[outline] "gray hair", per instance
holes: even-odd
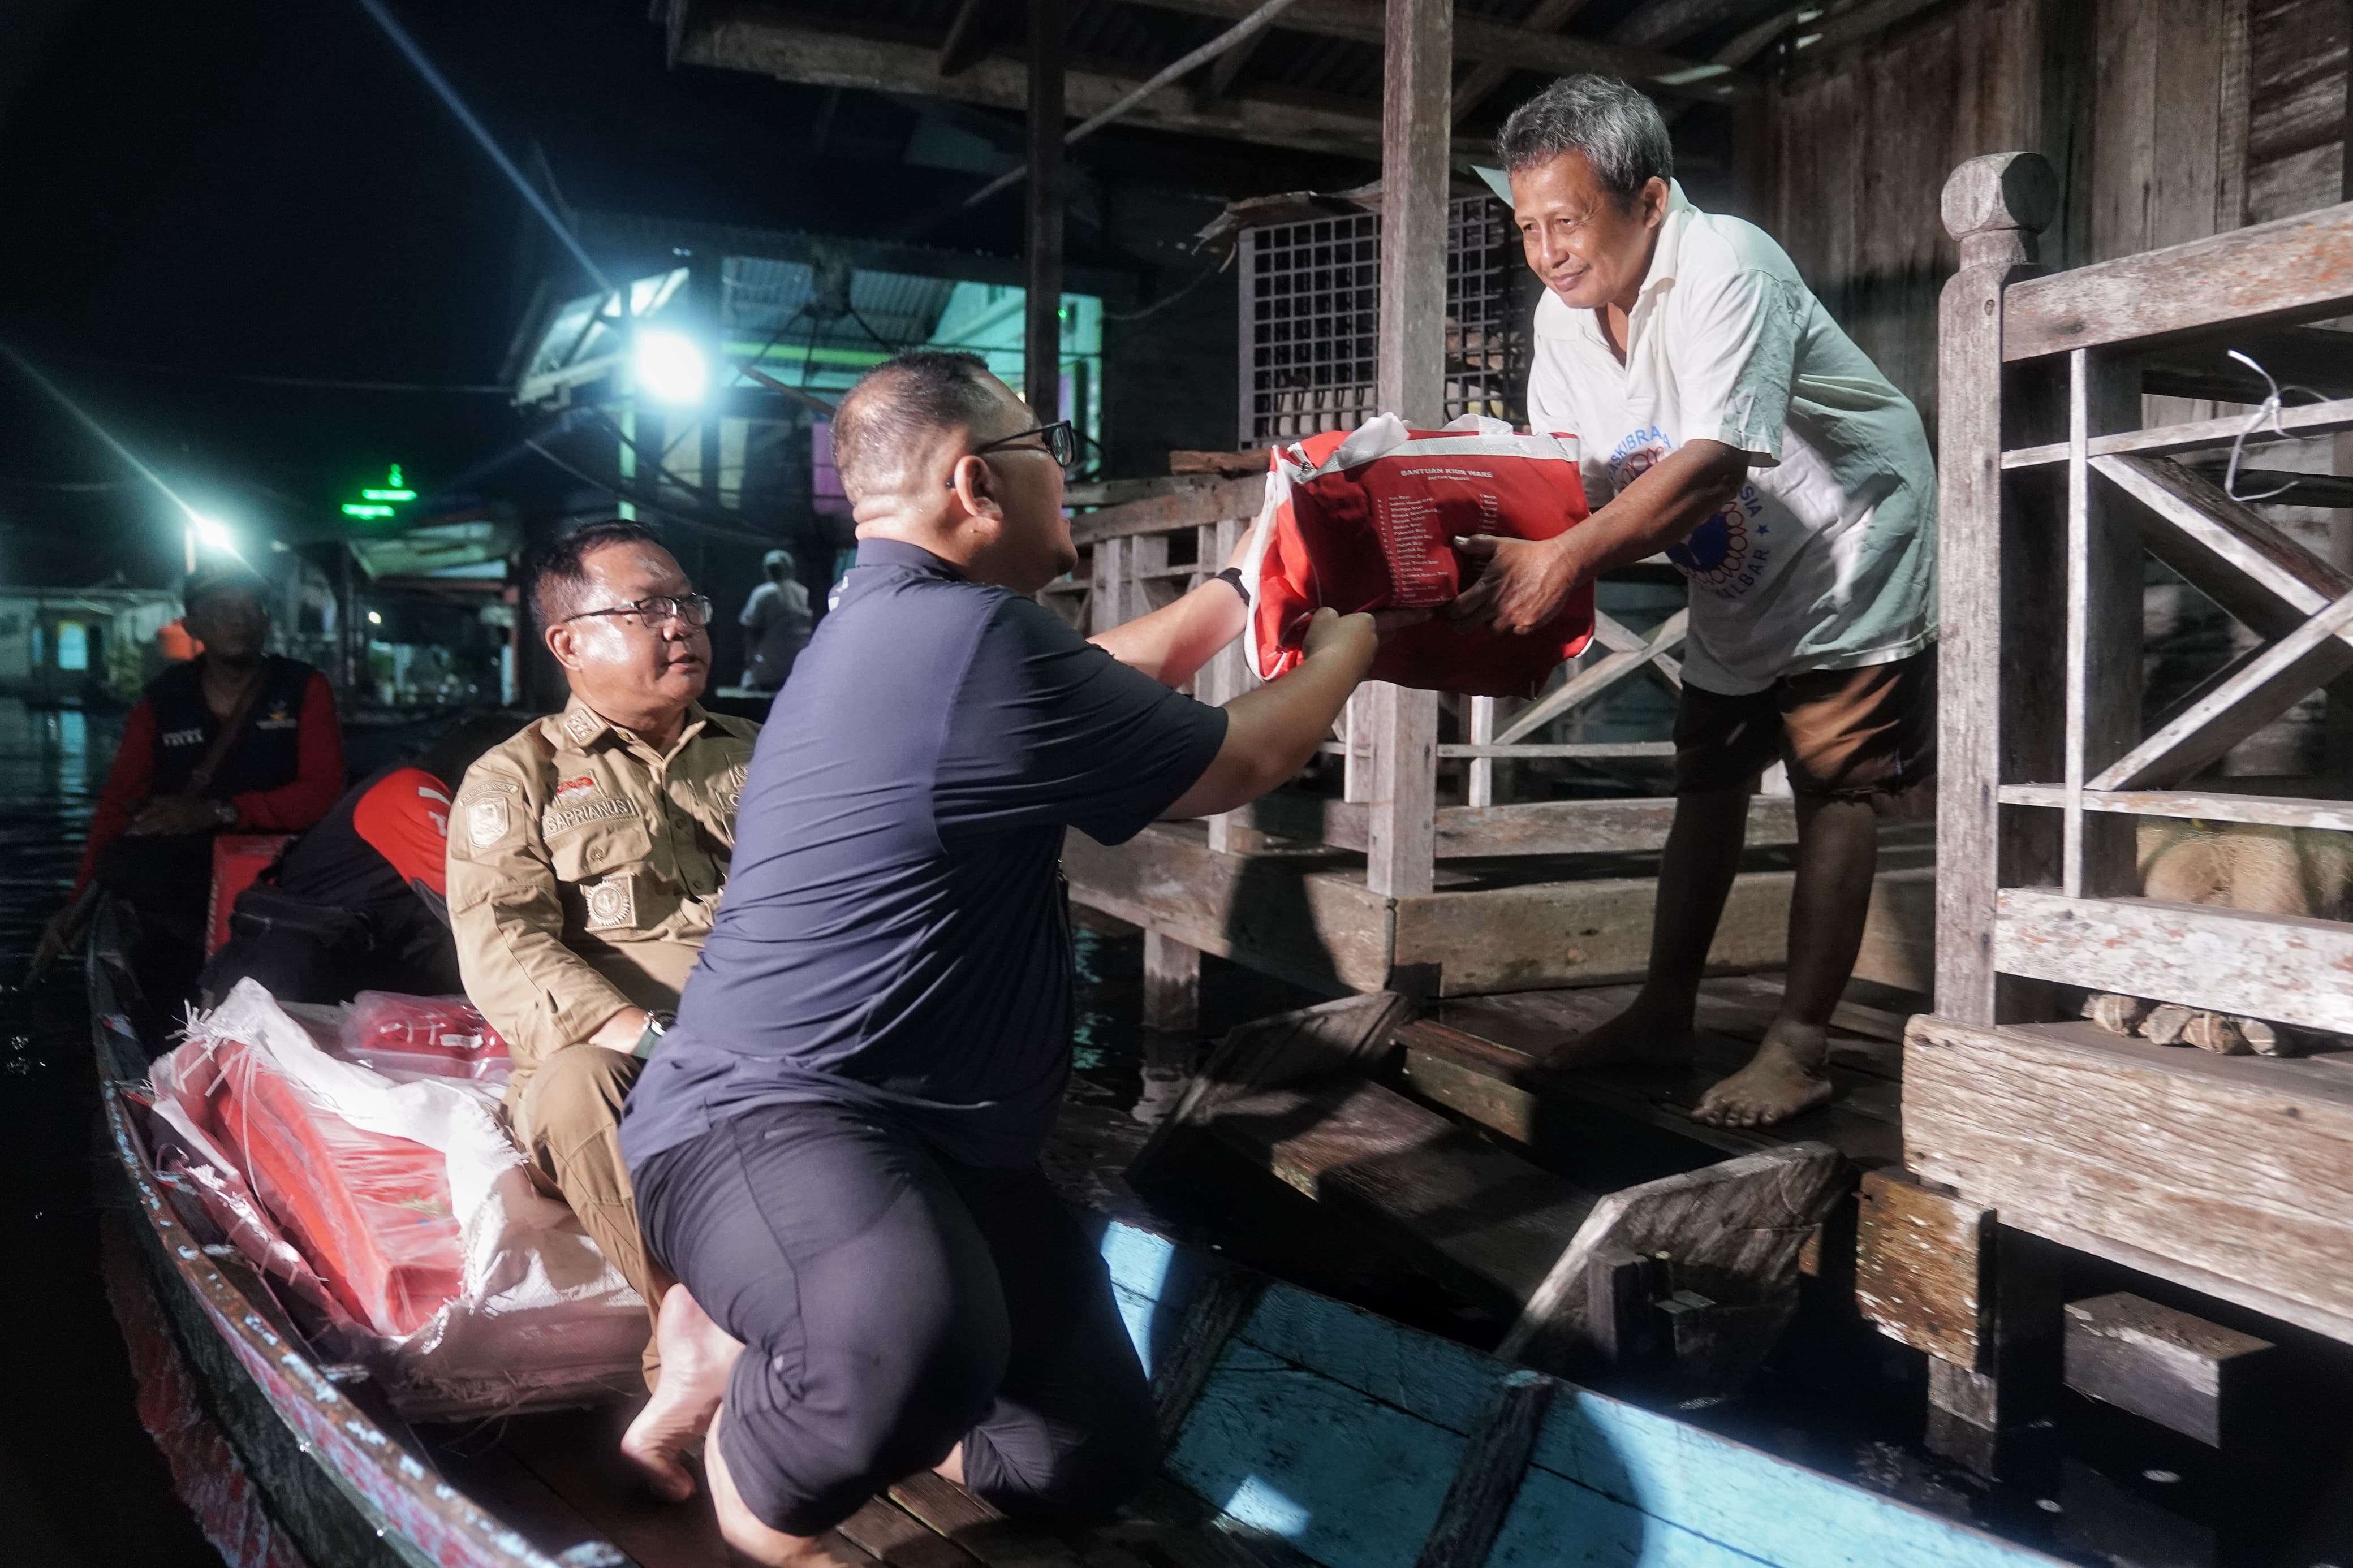
[[[1498,135],[1497,150],[1506,172],[1515,172],[1570,152],[1583,154],[1604,190],[1621,200],[1633,196],[1653,177],[1671,181],[1674,170],[1669,132],[1654,102],[1620,79],[1593,74],[1580,74],[1560,79],[1511,113]]]

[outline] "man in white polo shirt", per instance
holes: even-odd
[[[1553,541],[1460,541],[1486,567],[1451,612],[1524,633],[1546,623],[1580,582],[1663,551],[1691,581],[1690,626],[1674,736],[1677,811],[1663,858],[1647,984],[1626,1013],[1556,1050],[1563,1067],[1688,1059],[1697,987],[1743,844],[1748,796],[1762,768],[1784,761],[1796,798],[1799,840],[1784,1003],[1749,1065],[1709,1091],[1695,1114],[1724,1125],[1765,1125],[1827,1100],[1826,1027],[1858,952],[1875,866],[1877,816],[1926,807],[1934,760],[1936,476],[1918,413],[1831,320],[1779,246],[1750,223],[1698,211],[1672,181],[1669,133],[1651,101],[1617,79],[1583,75],[1560,80],[1514,113],[1498,140],[1528,261],[1544,282],[1527,400],[1533,427],[1577,437],[1593,516]]]

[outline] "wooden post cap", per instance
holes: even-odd
[[[1971,237],[1991,231],[2021,230],[2030,235],[2043,231],[2056,214],[2060,185],[2054,170],[2043,155],[2030,152],[2013,152],[1973,157],[1958,165],[1943,188],[1941,205],[1943,221],[1950,235],[1965,244]]]

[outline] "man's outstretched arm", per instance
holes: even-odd
[[[1234,809],[1281,785],[1300,772],[1329,732],[1338,713],[1370,668],[1380,637],[1372,615],[1340,616],[1327,608],[1316,612],[1305,633],[1302,663],[1290,672],[1223,705],[1229,722],[1223,743],[1205,772],[1166,814],[1172,817],[1198,816]]]

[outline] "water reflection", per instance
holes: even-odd
[[[61,963],[44,984],[28,992],[16,985],[42,926],[69,890],[102,779],[120,736],[120,719],[0,700],[0,1247],[29,1288],[0,1292],[0,1341],[39,1350],[14,1359],[0,1403],[0,1512],[8,1521],[5,1561],[137,1563],[146,1568],[219,1563],[174,1491],[161,1456],[141,1429],[124,1349],[100,1281],[95,1098],[87,1016],[76,966]]]

